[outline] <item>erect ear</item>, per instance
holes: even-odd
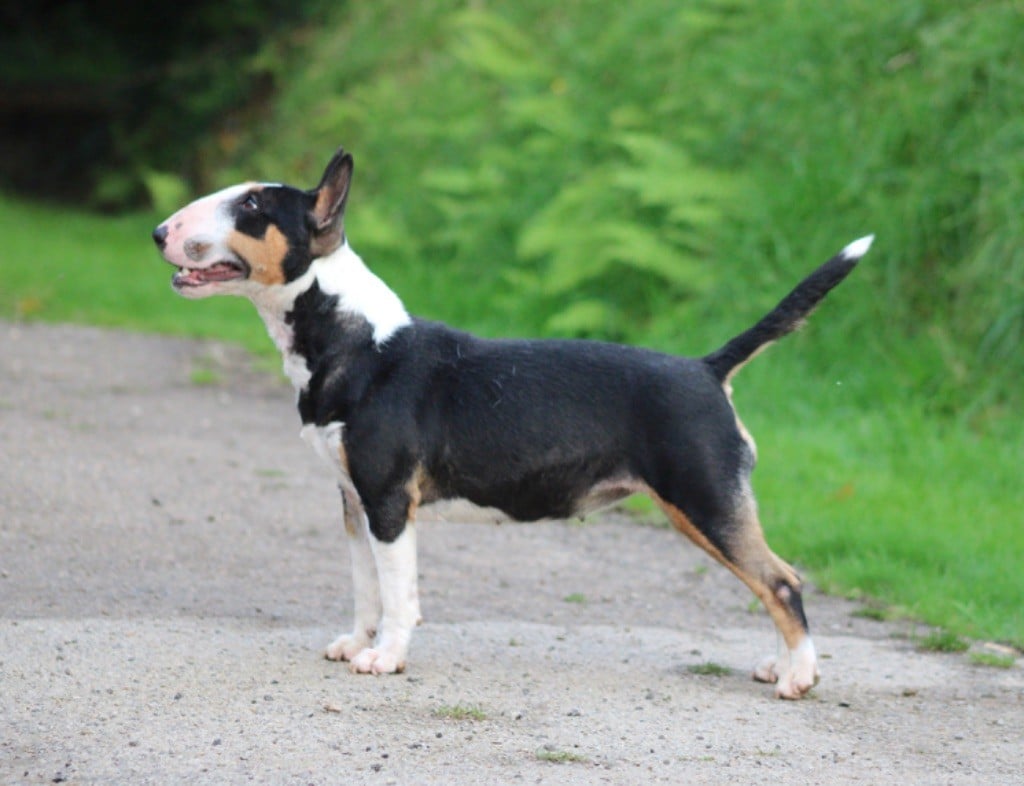
[[[310,193],[315,200],[310,215],[313,233],[311,243],[311,249],[315,257],[329,255],[340,246],[344,238],[343,220],[345,207],[354,166],[352,155],[339,148],[328,164],[319,185]]]

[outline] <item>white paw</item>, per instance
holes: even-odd
[[[814,646],[810,637],[806,637],[794,651],[783,651],[777,659],[769,659],[758,665],[753,672],[754,679],[763,682],[775,684],[775,695],[779,698],[794,700],[802,698],[817,684],[820,678]]]
[[[820,675],[816,668],[811,674],[801,674],[791,670],[781,677],[776,684],[775,693],[777,698],[792,700],[800,699],[805,695],[818,683]]]
[[[760,682],[774,684],[778,682],[778,674],[776,670],[777,660],[773,657],[765,660],[756,666],[753,672],[753,679]]]
[[[365,648],[354,657],[350,659],[350,668],[353,673],[362,673],[378,675],[382,674],[401,673],[405,667],[404,660],[400,660],[395,654],[386,650],[369,648]]]
[[[360,653],[372,644],[373,636],[368,632],[354,632],[350,634],[339,635],[326,649],[325,656],[328,660],[337,661],[350,661]]]

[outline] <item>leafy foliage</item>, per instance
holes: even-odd
[[[253,176],[313,183],[331,150],[342,143],[357,154],[358,178],[349,224],[358,249],[391,281],[399,274],[411,309],[488,333],[551,333],[624,339],[691,354],[707,351],[754,320],[815,264],[856,236],[876,232],[876,248],[842,293],[843,307],[814,324],[814,342],[800,350],[805,373],[844,378],[845,402],[868,407],[886,393],[850,369],[884,366],[892,383],[931,410],[986,428],[1019,404],[1024,361],[1024,172],[1022,168],[1024,67],[1018,55],[1019,4],[1010,0],[819,3],[812,0],[655,2],[613,8],[593,0],[469,5],[460,2],[328,4],[320,0],[211,3],[194,0],[165,9],[90,16],[79,2],[7,9],[9,53],[0,75],[7,82],[74,74],[90,106],[112,106],[91,118],[102,133],[63,134],[60,143],[80,163],[108,144],[118,152],[97,164],[99,202],[118,205],[144,187],[152,200],[171,205],[191,181],[199,190]],[[74,175],[64,171],[33,179],[66,184]],[[10,166],[29,158],[11,146]]]
[[[0,183],[31,194],[111,209],[140,206],[153,171],[176,175],[200,178],[204,160],[232,142],[234,124],[251,120],[273,86],[271,63],[283,64],[294,47],[294,29],[326,4],[326,0],[181,0],[173,4],[126,4],[109,0],[58,2],[43,0],[31,3],[4,3],[0,10],[0,96],[0,141],[8,152],[0,163]]]
[[[531,1],[493,8],[443,1],[413,6],[388,2],[347,7],[308,42],[306,58],[274,76],[281,87],[264,121],[240,132],[238,144],[222,160],[220,181],[285,172],[314,183],[327,153],[341,142],[355,151],[360,172],[350,222],[356,245],[387,278],[396,270],[416,284],[404,293],[413,309],[487,332],[557,333],[633,340],[676,351],[705,352],[764,312],[811,267],[857,236],[875,231],[879,243],[844,296],[843,312],[814,324],[818,369],[885,364],[896,387],[913,391],[934,410],[985,423],[1018,397],[1013,383],[1024,371],[1024,247],[1019,150],[1024,122],[1017,108],[1024,72],[1018,61],[1014,2],[933,0],[884,6],[864,0],[841,4],[732,0],[639,4],[614,10],[585,0],[554,5]],[[869,405],[878,392],[847,375],[847,399]],[[461,282],[457,294],[447,290],[438,268]]]

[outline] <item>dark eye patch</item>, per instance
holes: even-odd
[[[251,191],[241,196],[235,204],[234,215],[236,229],[243,233],[256,238],[261,238],[265,233],[270,220],[266,212],[262,195],[255,191]]]
[[[286,242],[287,248],[279,264],[285,281],[294,280],[305,272],[311,260],[309,249],[310,225],[310,211],[314,202],[309,193],[291,187],[272,184],[263,184],[238,196],[232,203],[232,216],[235,229],[243,235],[259,240],[269,237],[268,230],[272,227]]]

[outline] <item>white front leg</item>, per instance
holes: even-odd
[[[359,653],[372,645],[382,611],[378,576],[373,552],[370,545],[370,535],[367,519],[354,488],[349,488],[343,483],[341,487],[344,507],[345,527],[348,537],[355,604],[353,629],[351,633],[338,636],[326,649],[325,655],[327,659],[350,661]]]
[[[380,622],[376,646],[362,650],[351,660],[354,672],[379,674],[401,672],[404,668],[412,630],[421,620],[417,586],[416,535],[414,526],[410,522],[399,537],[392,543],[379,542],[370,532],[369,542],[376,564],[383,613]]]

